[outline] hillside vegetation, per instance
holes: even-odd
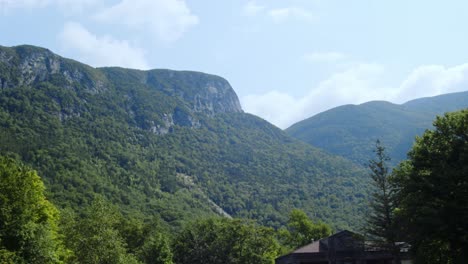
[[[346,105],[334,108],[316,115],[293,125],[285,130],[289,135],[334,154],[339,155],[354,161],[361,166],[372,158],[374,144],[378,138],[386,148],[391,159],[391,164],[395,165],[404,160],[413,143],[416,136],[421,134],[427,129],[431,129],[433,120],[438,115],[468,107],[468,92],[461,92],[414,100],[401,105],[391,103],[383,101],[375,101],[357,105]]]
[[[345,159],[331,155],[293,138],[260,118],[243,113],[236,95],[226,80],[219,77],[202,73],[161,70],[143,71],[119,68],[94,68],[56,55],[46,49],[30,46],[0,47],[0,154],[13,156],[29,165],[43,177],[49,197],[60,209],[69,207],[78,212],[92,201],[97,194],[104,196],[125,214],[147,219],[159,216],[167,226],[180,227],[186,220],[218,215],[227,215],[252,219],[267,226],[280,227],[286,223],[288,213],[294,208],[302,209],[315,219],[320,219],[338,228],[357,228],[366,209],[367,183],[366,173]]]

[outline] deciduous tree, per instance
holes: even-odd
[[[412,245],[417,257],[421,263],[468,263],[468,113],[468,109],[457,112],[448,113],[441,117],[437,117],[434,123],[434,130],[427,130],[423,136],[418,138],[409,154],[409,159],[401,164],[395,172],[395,178],[397,183],[400,206],[399,215],[403,221],[402,225],[408,240]]]
[[[205,263],[216,264],[272,264],[278,253],[279,246],[275,239],[273,229],[259,226],[252,223],[240,220],[222,219],[208,219],[194,222],[183,230],[176,239],[174,246],[174,258],[176,263],[181,264],[201,264]]]
[[[293,209],[290,213],[287,225],[285,229],[280,230],[280,235],[283,245],[292,249],[293,249],[307,244],[319,239],[330,236],[332,232],[331,227],[326,224],[321,222],[315,223],[301,210],[297,209]]]
[[[52,203],[47,200],[44,194],[45,188],[43,182],[36,172],[14,160],[7,157],[0,157],[0,260],[7,262],[12,261],[18,263],[62,263],[66,256],[66,252],[61,241],[58,229],[59,212]]]
[[[122,264],[139,263],[134,255],[128,253],[125,243],[117,228],[120,220],[120,216],[118,210],[107,202],[102,197],[97,197],[93,202],[90,207],[86,208],[84,217],[80,219],[73,215],[68,217],[68,223],[64,223],[64,230],[67,236],[67,244],[74,252],[74,263],[95,264]]]

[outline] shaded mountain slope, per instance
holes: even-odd
[[[432,127],[432,122],[436,116],[446,112],[453,111],[468,107],[468,92],[461,92],[433,97],[413,100],[401,105],[394,104],[382,101],[375,101],[357,105],[346,105],[334,108],[297,123],[285,130],[289,135],[334,154],[342,156],[361,164],[365,163],[372,157],[376,139],[380,139],[387,149],[394,165],[405,158],[414,141],[415,136],[422,134],[425,130]]]
[[[367,179],[365,174],[349,161],[326,153],[290,137],[285,133],[262,119],[242,112],[237,96],[227,81],[219,77],[202,73],[165,70],[143,71],[119,68],[94,68],[56,55],[45,49],[31,46],[19,46],[14,48],[0,47],[0,153],[15,156],[32,166],[42,175],[54,202],[62,207],[71,207],[78,210],[91,201],[94,195],[101,194],[120,207],[123,212],[148,217],[157,215],[172,226],[180,226],[185,220],[223,213],[238,217],[252,218],[264,224],[277,227],[285,222],[291,208],[302,208],[311,215],[342,228],[357,228],[366,206]]]

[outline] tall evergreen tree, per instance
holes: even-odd
[[[400,249],[397,243],[397,235],[398,233],[395,218],[396,201],[395,198],[395,189],[392,185],[390,179],[390,171],[387,164],[390,160],[390,159],[385,152],[385,147],[377,140],[374,152],[376,156],[375,159],[369,161],[368,166],[370,170],[370,176],[372,180],[373,190],[371,194],[370,207],[371,210],[366,219],[366,225],[364,229],[365,233],[369,236],[377,243],[379,247],[384,247],[390,250],[394,256],[397,263],[400,263],[399,256]]]

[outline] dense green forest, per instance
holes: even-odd
[[[319,239],[332,233],[330,227],[323,223],[315,223],[302,211],[295,209],[290,215],[286,226],[279,230],[259,225],[253,221],[218,217],[209,217],[188,222],[175,232],[164,225],[158,217],[144,220],[132,215],[124,216],[117,207],[108,202],[102,196],[96,195],[90,205],[86,206],[78,213],[70,209],[58,210],[45,196],[45,188],[39,175],[23,164],[10,157],[0,157],[0,263],[111,263],[115,264],[144,263],[170,264],[175,263],[236,263],[271,264],[278,255],[306,242],[308,238]]]
[[[407,158],[406,154],[410,150],[416,136],[421,134],[427,129],[432,128],[432,121],[438,115],[468,107],[468,91],[413,100],[400,105],[382,101],[375,101],[357,105],[345,105],[331,109],[299,122],[285,130],[288,134],[312,145],[354,161],[360,165],[364,165],[372,156],[372,151],[376,140],[380,140],[386,147],[390,159],[390,165],[394,166]]]
[[[426,131],[422,136],[417,138],[412,148],[408,154],[408,159],[400,163],[396,169],[390,171],[388,165],[389,160],[384,147],[377,142],[375,153],[376,157],[369,162],[370,175],[373,181],[372,196],[370,205],[371,209],[366,218],[366,229],[367,236],[377,242],[379,246],[391,251],[393,256],[399,259],[401,240],[409,243],[413,261],[417,263],[432,264],[448,263],[459,264],[468,263],[468,206],[467,202],[468,194],[468,108],[457,112],[447,113],[443,116],[438,116],[433,123],[435,129]]]
[[[175,232],[163,225],[158,217],[144,221],[131,215],[123,216],[119,209],[97,194],[91,203],[78,213],[70,209],[59,210],[45,198],[45,187],[37,173],[12,157],[0,157],[0,262],[5,263],[213,263],[273,263],[276,257],[300,246],[330,235],[332,229],[324,223],[314,222],[301,210],[292,210],[284,227],[276,230],[270,227],[265,227],[248,220],[209,217],[188,222]],[[390,173],[386,164],[388,160],[381,145],[377,144],[376,159],[369,163],[374,187],[367,229],[371,239],[381,239],[380,247],[390,246],[396,257],[400,252],[398,240],[410,242],[414,263],[443,263],[464,264],[468,258],[467,213],[466,198],[468,198],[466,173],[468,161],[468,109],[438,117],[434,123],[435,130],[427,132],[417,140],[406,161],[402,162],[397,169]]]
[[[437,118],[431,131],[418,138],[408,157],[392,172],[386,169],[379,177],[370,177],[368,172],[347,159],[332,155],[293,138],[264,120],[243,112],[236,95],[227,81],[219,77],[202,73],[161,70],[142,71],[119,68],[94,68],[58,56],[45,49],[31,46],[20,46],[11,48],[0,47],[0,263],[272,263],[276,257],[311,241],[330,235],[333,230],[347,229],[360,230],[365,224],[366,215],[374,215],[379,202],[375,182],[384,178],[392,210],[387,210],[388,220],[379,231],[383,232],[382,241],[390,241],[386,236],[390,230],[393,240],[410,242],[417,263],[465,263],[468,242],[466,221],[468,136],[468,110],[456,112]],[[373,172],[379,172],[379,166],[370,167]]]
[[[28,46],[1,49],[0,77],[2,85],[0,93],[0,154],[12,154],[36,170],[43,177],[50,199],[60,208],[71,208],[77,211],[90,204],[95,194],[100,194],[117,206],[126,215],[136,215],[142,218],[160,217],[165,224],[174,228],[181,226],[185,220],[222,214],[250,219],[267,226],[278,228],[286,224],[288,212],[295,208],[303,209],[310,216],[331,224],[336,228],[358,228],[362,220],[359,216],[366,211],[367,178],[364,172],[345,159],[333,156],[290,137],[276,127],[257,117],[243,113],[236,95],[228,83],[222,78],[201,73],[164,70],[142,71],[118,68],[93,68],[58,56],[45,49]]]

